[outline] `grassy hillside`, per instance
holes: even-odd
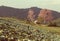
[[[26,21],[24,20],[19,20],[15,18],[1,17],[0,18],[0,41],[21,41],[25,40],[28,41],[26,40],[35,41],[60,41],[60,31],[59,33],[60,29],[59,27],[50,27],[44,26],[40,26],[36,24],[32,25],[30,24],[26,24]]]

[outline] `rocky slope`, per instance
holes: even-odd
[[[30,40],[28,41],[60,41],[60,35],[59,35],[56,33],[48,31],[41,29],[39,29],[33,26],[29,25],[22,24],[19,20],[11,18],[0,18],[0,41],[24,41],[22,40],[26,41]]]

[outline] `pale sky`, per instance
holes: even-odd
[[[27,8],[34,7],[45,8],[53,10],[58,11],[60,12],[60,0],[0,0],[0,7],[1,5],[8,6],[18,8]]]

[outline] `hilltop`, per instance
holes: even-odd
[[[21,19],[29,19],[27,18],[29,14],[28,15],[29,10],[31,10],[35,13],[32,15],[36,17],[33,18],[32,16],[32,19],[36,20],[41,10],[44,12],[45,9],[36,7],[34,7],[23,9],[14,8],[6,6],[0,6],[0,17],[15,17]],[[54,19],[60,18],[60,12],[55,11],[47,9],[47,11],[49,11],[53,12],[51,13]],[[45,10],[45,12],[46,12],[46,11]],[[49,13],[50,12],[48,12],[48,13]]]

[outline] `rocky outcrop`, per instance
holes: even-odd
[[[42,9],[39,14],[38,17],[39,17],[43,18],[44,22],[51,22],[54,18],[52,14],[53,14],[51,10],[43,9]]]
[[[27,19],[30,21],[34,21],[35,15],[34,16],[34,11],[31,9],[29,9]]]

